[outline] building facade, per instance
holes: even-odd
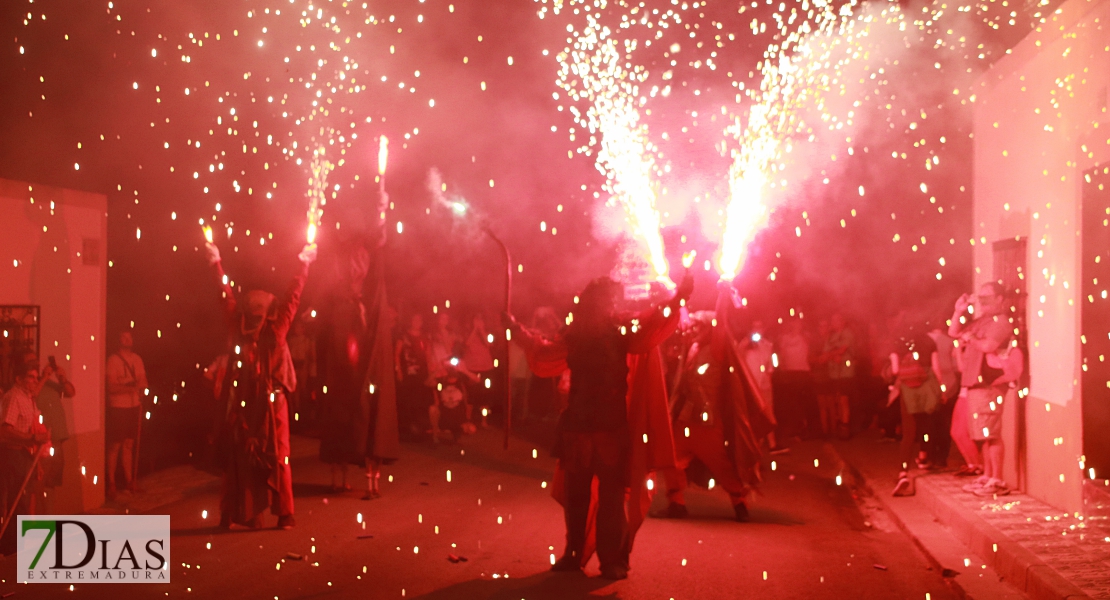
[[[1110,0],[1070,0],[1045,17],[1040,26],[998,62],[977,83],[970,99],[974,104],[974,258],[976,283],[1001,279],[1015,299],[1011,315],[1028,358],[1027,381],[1023,396],[1005,410],[1008,483],[1067,512],[1083,511],[1084,487],[1105,486],[1110,468],[1110,325],[1110,175]]]
[[[67,373],[77,391],[75,398],[62,400],[70,436],[62,445],[65,461],[61,487],[46,491],[50,497],[45,508],[56,514],[75,514],[100,506],[104,500],[105,337],[107,301],[107,199],[104,195],[0,179],[0,321],[5,321],[4,359],[33,345],[43,366],[51,356]]]

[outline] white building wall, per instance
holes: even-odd
[[[62,487],[56,490],[51,509],[60,514],[79,512],[102,505],[104,497],[104,383],[107,264],[107,199],[102,195],[0,179],[0,304],[40,305],[40,343],[42,364],[52,355],[67,372],[77,391],[75,398],[63,400],[71,437],[63,446],[66,459]],[[85,262],[86,239],[96,245],[96,258],[92,265]]]
[[[1027,440],[1025,477],[1015,476],[1031,494],[1070,512],[1081,509],[1079,458],[1082,452],[1082,423],[1079,398],[1080,344],[1081,172],[1097,164],[1110,162],[1110,113],[1107,106],[1110,77],[1110,0],[1069,0],[986,74],[970,93],[975,95],[974,241],[977,284],[992,279],[991,242],[1017,236],[1028,236],[1028,314],[1030,373],[1030,396],[1026,405],[1025,423]],[[1007,459],[1012,468],[1015,444],[1009,443]],[[1013,442],[1013,430],[1006,435]]]

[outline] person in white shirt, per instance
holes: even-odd
[[[775,414],[772,384],[772,375],[774,371],[774,345],[766,336],[763,321],[755,320],[752,324],[751,331],[747,340],[741,342],[744,359],[758,387],[767,409],[770,414]],[[767,434],[767,439],[771,453],[778,453],[784,450],[777,443],[775,432]]]
[[[783,417],[776,416],[785,436],[794,437],[815,438],[821,435],[820,420],[810,362],[810,344],[804,333],[801,320],[795,318],[786,322],[785,331],[779,338],[778,351],[779,365],[774,376],[781,392],[777,400]]]
[[[122,331],[119,336],[119,349],[107,359],[106,372],[108,403],[106,417],[106,440],[108,448],[106,475],[107,493],[110,499],[120,490],[115,477],[122,462],[123,476],[123,490],[134,491],[135,486],[134,459],[134,449],[142,417],[141,397],[145,395],[148,384],[142,358],[133,352],[133,338],[130,331]]]

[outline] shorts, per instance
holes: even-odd
[[[926,380],[919,387],[912,387],[905,385],[899,386],[903,404],[906,408],[907,412],[911,414],[932,414],[940,403],[941,395],[940,387],[935,376],[930,372]]]
[[[141,406],[126,408],[108,407],[106,414],[106,442],[110,444],[136,439],[138,433]]]
[[[1000,440],[1002,431],[1002,421],[1003,399],[1006,393],[1006,388],[986,387],[984,388],[972,388],[968,390],[967,403],[971,439],[976,441],[995,440]]]

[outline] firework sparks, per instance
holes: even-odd
[[[327,177],[334,166],[325,156],[325,149],[321,147],[315,152],[310,167],[310,175],[308,181],[309,208],[307,213],[308,225],[306,238],[309,244],[315,243],[317,231],[323,215],[323,208],[326,204]]]
[[[600,23],[594,15],[587,14],[587,26],[577,36],[572,47],[557,56],[561,66],[559,83],[574,100],[585,100],[588,106],[584,114],[575,107],[570,107],[576,121],[590,132],[590,143],[579,148],[579,152],[588,155],[596,145],[596,167],[605,177],[603,188],[624,210],[634,239],[642,246],[654,278],[670,287],[675,286],[669,277],[652,174],[655,169],[654,148],[649,139],[647,125],[641,122],[638,107],[639,85],[647,75],[642,67],[625,68],[625,64],[637,45],[635,40],[617,41],[612,30]]]
[[[803,117],[806,108],[824,109],[823,98],[839,71],[853,54],[843,52],[844,47],[852,48],[859,41],[852,9],[857,3],[853,0],[838,9],[825,0],[817,0],[798,26],[790,30],[788,23],[795,19],[778,19],[779,29],[784,41],[769,48],[762,63],[762,80],[759,88],[747,92],[752,101],[746,122],[735,116],[725,132],[738,146],[731,151],[732,161],[728,172],[729,198],[726,210],[726,222],[718,264],[723,279],[733,279],[743,266],[749,244],[766,224],[771,212],[766,187],[776,185],[772,180],[788,142],[807,127]],[[835,65],[833,78],[824,72],[830,64]]]

